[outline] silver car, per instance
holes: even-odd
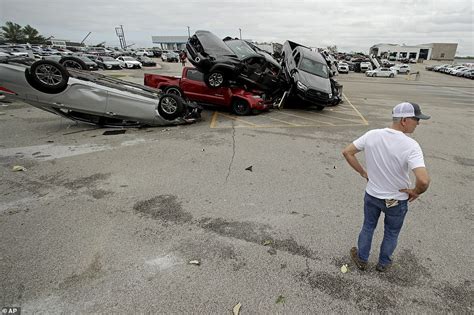
[[[176,95],[164,94],[159,90],[154,89],[137,84],[109,77],[96,73],[70,68],[66,68],[53,60],[44,60],[36,61],[25,58],[0,60],[0,93],[18,99],[35,107],[73,120],[105,126],[153,126],[170,125],[194,122],[200,117],[201,108],[194,103],[188,103]]]

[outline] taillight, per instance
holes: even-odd
[[[15,93],[15,92],[8,89],[4,87],[0,86],[0,93],[10,94],[13,95],[17,95],[17,93]]]

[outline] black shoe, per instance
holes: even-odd
[[[391,264],[385,265],[386,266],[379,264],[381,263],[377,264],[376,269],[377,271],[381,272],[385,272],[389,270],[391,266]]]
[[[366,270],[367,266],[367,262],[362,261],[359,257],[358,254],[357,248],[356,247],[352,247],[350,251],[350,254],[353,261],[359,270]]]

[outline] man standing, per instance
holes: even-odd
[[[421,113],[419,104],[404,102],[395,106],[392,112],[393,122],[391,128],[377,129],[369,131],[349,145],[343,151],[343,155],[351,167],[367,180],[364,201],[364,222],[358,238],[358,248],[353,247],[350,252],[352,259],[360,270],[366,269],[371,247],[372,239],[380,214],[384,211],[384,235],[380,250],[379,260],[375,270],[383,272],[389,268],[392,262],[391,257],[397,245],[398,236],[402,227],[408,208],[408,201],[413,201],[428,188],[430,180],[424,162],[422,150],[417,142],[406,135],[414,132],[421,119],[425,120],[431,117]],[[361,151],[365,151],[365,156],[367,172],[354,155]],[[414,188],[410,188],[409,170],[414,172],[416,183]]]

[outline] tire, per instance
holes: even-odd
[[[242,116],[249,115],[251,111],[251,109],[248,102],[244,100],[237,98],[232,103],[232,111],[237,115]]]
[[[66,68],[71,68],[83,70],[87,70],[88,68],[86,64],[81,59],[74,57],[64,57],[60,59],[59,63],[62,65]]]
[[[67,71],[63,66],[56,62],[49,60],[39,60],[31,65],[29,72],[26,72],[28,82],[31,82],[33,87],[41,92],[54,94],[63,91],[67,86],[69,75]]]
[[[393,73],[388,76],[391,78],[395,77],[394,76],[394,74]]]
[[[213,71],[204,75],[204,80],[206,84],[207,85],[212,88],[218,88],[224,85],[225,81],[225,76],[223,72],[219,71]]]
[[[182,92],[178,86],[172,86],[165,88],[164,92],[167,94],[171,94],[176,95],[180,97],[182,97]]]
[[[377,74],[375,73],[371,76],[373,77],[377,77]]]
[[[169,120],[173,120],[181,116],[185,107],[181,98],[173,94],[164,94],[159,101],[158,108],[158,112],[164,119]]]

